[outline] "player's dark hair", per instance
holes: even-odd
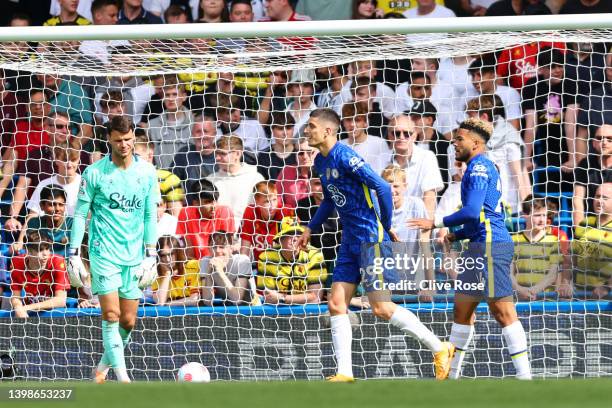
[[[214,202],[218,201],[219,197],[219,192],[216,186],[210,181],[206,179],[202,179],[194,181],[191,185],[191,200],[197,199],[201,201],[210,201]]]
[[[489,123],[479,119],[474,118],[470,118],[465,120],[459,125],[459,129],[464,129],[474,133],[481,137],[485,142],[488,142],[492,135],[492,127]]]
[[[59,185],[55,184],[50,184],[43,187],[40,194],[40,201],[51,201],[57,198],[63,198],[65,202],[67,198],[64,188]]]
[[[333,109],[327,108],[319,108],[311,112],[310,118],[320,119],[327,122],[331,123],[338,129],[341,123],[341,120],[339,116]]]
[[[103,8],[107,6],[113,5],[120,9],[120,4],[118,0],[94,0],[91,5],[90,9],[92,16],[98,11]]]
[[[125,115],[117,116],[112,118],[109,122],[108,128],[109,132],[115,131],[121,134],[125,134],[131,131],[135,128],[134,124],[132,120],[129,116]]]

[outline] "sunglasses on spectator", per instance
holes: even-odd
[[[413,137],[416,133],[413,131],[399,130],[395,130],[390,132],[390,135],[395,139],[400,139],[404,138],[407,139]]]

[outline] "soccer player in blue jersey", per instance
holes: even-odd
[[[340,118],[332,109],[323,108],[312,111],[304,132],[309,145],[319,150],[314,163],[324,188],[324,199],[316,213],[298,241],[298,245],[305,248],[313,230],[318,230],[336,207],[342,226],[342,240],[333,273],[333,281],[328,302],[331,319],[332,340],[338,367],[337,374],[327,379],[333,382],[353,382],[351,351],[352,331],[348,315],[348,305],[361,279],[360,273],[362,244],[398,241],[397,236],[391,228],[393,206],[390,186],[356,153],[349,147],[338,142],[338,133],[340,126]],[[424,343],[434,354],[434,366],[437,379],[447,378],[453,351],[451,344],[442,342],[411,312],[392,303],[382,291],[367,293],[374,316],[387,320],[399,329]]]
[[[142,296],[141,289],[151,284],[156,277],[157,205],[161,200],[156,171],[152,165],[134,154],[134,125],[128,116],[116,116],[110,122],[109,144],[112,152],[87,168],[82,176],[69,247],[68,273],[72,286],[81,287],[88,274],[81,259],[79,251],[84,235],[88,214],[92,214],[89,223],[89,247],[92,292],[98,295],[102,314],[102,332],[104,352],[93,379],[98,383],[104,382],[111,366],[119,382],[130,382],[124,358],[124,349],[127,345],[136,320],[139,300]]]
[[[455,347],[455,353],[451,362],[450,378],[457,379],[460,375],[462,362],[467,348],[473,336],[474,313],[480,299],[486,299],[492,314],[502,327],[502,332],[514,365],[517,379],[531,379],[531,371],[529,361],[526,335],[522,325],[518,319],[514,304],[510,269],[513,252],[513,245],[511,237],[506,229],[501,204],[501,185],[499,172],[494,163],[485,156],[486,144],[494,131],[491,124],[475,118],[471,118],[461,123],[453,140],[457,160],[468,164],[461,183],[461,194],[462,208],[456,212],[445,217],[441,220],[415,219],[408,221],[414,228],[427,229],[462,226],[457,232],[448,234],[445,238],[448,242],[470,240],[469,249],[463,256],[472,254],[483,255],[482,269],[476,274],[477,267],[458,276],[458,281],[476,278],[483,284],[481,288],[461,288],[455,290],[454,315],[454,322],[452,326],[450,340]]]

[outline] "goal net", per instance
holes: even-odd
[[[314,150],[305,141],[305,126],[313,108],[333,108],[342,119],[341,138],[390,183],[399,199],[394,222],[404,241],[427,240],[435,260],[449,256],[435,243],[442,231],[427,237],[405,227],[406,218],[448,215],[460,206],[459,185],[464,170],[455,160],[451,140],[461,120],[474,116],[491,122],[495,129],[486,154],[499,166],[508,227],[516,240],[514,277],[519,317],[526,331],[534,377],[541,378],[606,376],[612,374],[612,321],[608,293],[612,276],[612,54],[609,28],[551,29],[535,25],[525,31],[467,30],[460,32],[389,31],[385,24],[400,27],[394,20],[378,23],[379,33],[321,35],[313,23],[300,23],[274,36],[275,24],[261,23],[240,35],[209,30],[181,37],[170,29],[136,39],[135,30],[126,30],[126,38],[92,36],[93,27],[62,27],[63,31],[0,31],[2,163],[2,228],[0,341],[3,375],[18,380],[87,380],[102,354],[101,319],[96,297],[87,290],[70,289],[61,274],[18,273],[16,259],[34,256],[28,243],[29,231],[38,230],[50,239],[52,252],[65,257],[81,171],[109,154],[108,125],[116,116],[127,115],[136,126],[135,153],[156,165],[163,202],[158,211],[159,279],[145,292],[126,357],[129,373],[136,380],[172,380],[183,363],[197,361],[207,366],[213,379],[236,380],[320,379],[335,372],[327,298],[343,226],[333,217],[313,236],[312,249],[287,260],[288,239],[311,219],[323,196],[319,175],[313,171]],[[361,291],[351,303],[354,372],[358,378],[433,378],[432,355],[422,344],[374,317]],[[393,301],[415,312],[439,337],[448,339],[453,316],[452,289],[424,290],[418,282],[451,282],[457,271],[435,267],[416,272],[416,287],[394,292]],[[475,337],[466,358],[462,375],[475,378],[513,376],[514,372],[500,328],[485,306],[478,306]],[[64,288],[68,295],[65,307],[28,312],[27,320],[17,316],[14,301],[30,306],[53,297]],[[129,197],[116,197],[117,206],[133,206]]]

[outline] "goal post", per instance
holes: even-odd
[[[26,224],[25,214],[45,211],[34,191],[18,192],[18,179],[25,176],[40,185],[50,178],[64,187],[70,201],[75,175],[64,168],[58,152],[78,149],[81,160],[98,160],[108,153],[106,124],[113,115],[129,114],[138,128],[140,157],[151,159],[157,168],[165,206],[158,225],[170,238],[160,240],[160,254],[184,244],[186,252],[179,283],[160,300],[161,270],[158,285],[147,290],[125,359],[132,378],[145,381],[172,380],[183,363],[198,361],[208,367],[213,380],[321,380],[335,370],[325,290],[329,288],[341,226],[331,221],[313,242],[325,261],[309,276],[305,265],[285,267],[275,258],[258,256],[277,247],[283,231],[299,231],[280,215],[296,215],[303,223],[319,201],[303,138],[303,126],[314,107],[331,107],[342,117],[342,136],[379,174],[392,162],[404,169],[406,196],[416,197],[424,217],[458,208],[457,185],[462,170],[455,165],[450,139],[459,122],[471,115],[488,117],[498,133],[489,147],[503,174],[508,229],[517,233],[526,229],[522,202],[528,194],[551,201],[548,235],[557,237],[555,249],[546,256],[527,250],[516,279],[523,289],[517,309],[528,339],[535,378],[612,376],[612,307],[609,296],[597,297],[610,274],[609,224],[601,224],[601,203],[595,204],[598,185],[606,183],[588,154],[612,144],[612,133],[599,131],[612,123],[602,89],[612,83],[611,14],[439,19],[114,26],[0,28],[0,68],[3,73],[1,109],[3,192],[2,223],[11,215]],[[18,318],[10,311],[12,236],[4,227],[0,261],[0,359],[12,358],[18,380],[88,380],[103,351],[99,313],[95,300],[79,309],[83,294],[70,289],[67,307]],[[432,378],[431,353],[421,344],[374,317],[362,298],[356,296],[350,315],[353,331],[353,367],[358,378]],[[483,304],[477,310],[476,334],[462,374],[471,378],[501,378],[515,374],[499,326]],[[414,312],[438,337],[448,338],[453,316],[452,291],[405,290],[396,292],[394,301]],[[247,248],[226,273],[232,285],[207,277],[212,247],[227,238],[206,233],[230,228],[235,252]],[[387,134],[398,116],[406,116],[414,128],[414,145],[425,159],[419,164]],[[232,210],[224,215],[224,227],[204,225],[211,217],[197,200],[211,192],[197,183],[206,178],[218,189],[218,205]],[[51,128],[58,112],[66,112],[70,135]],[[416,273],[421,281],[431,271],[437,280],[450,281],[452,273],[440,268]],[[535,293],[525,294],[549,273],[555,261],[555,280]],[[283,205],[283,211],[258,203],[256,195],[273,195]],[[234,168],[217,152],[244,150]],[[558,287],[569,282],[573,295],[560,295]],[[286,294],[309,304],[283,304]],[[563,78],[556,84],[554,67],[563,66]],[[65,249],[65,236],[56,239],[58,253]],[[264,288],[283,294],[280,298],[266,297]],[[252,262],[247,274],[236,264]],[[53,143],[62,148],[41,151]],[[530,250],[542,248],[527,241]],[[232,147],[238,138],[243,149]]]

